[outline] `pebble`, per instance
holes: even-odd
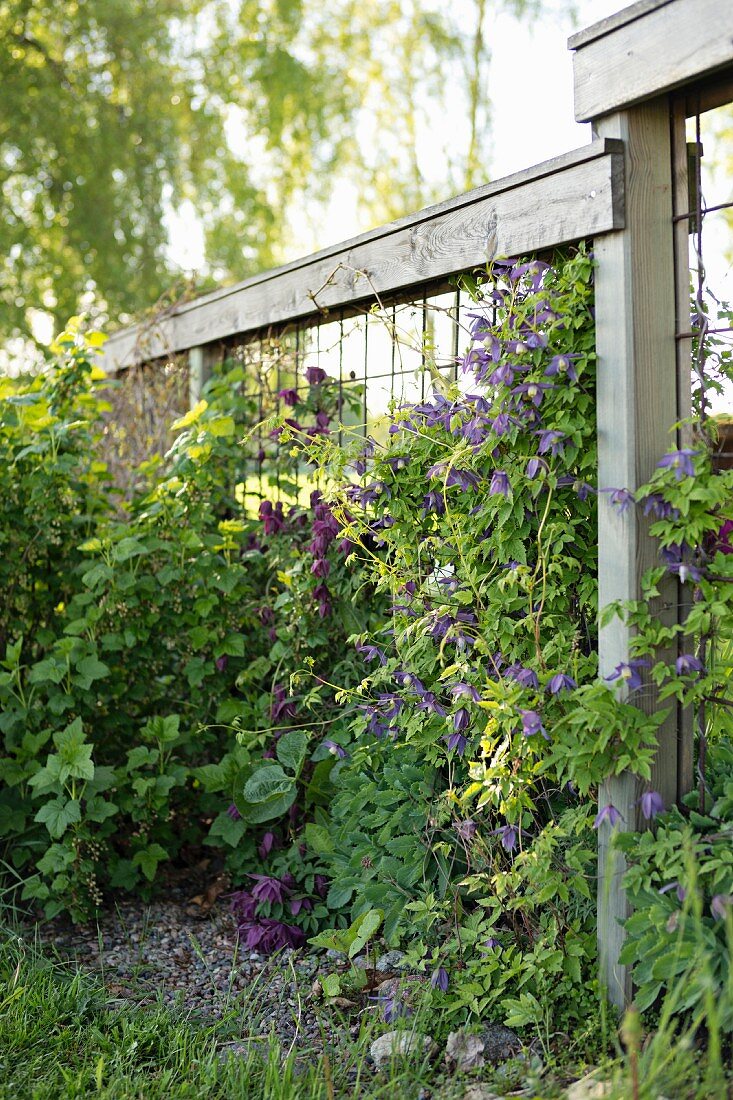
[[[404,953],[398,950],[389,950],[378,958],[375,965],[376,972],[385,973],[399,969],[405,957]]]
[[[431,1037],[408,1031],[390,1031],[380,1036],[371,1043],[370,1054],[377,1069],[389,1064],[396,1057],[407,1057],[416,1053],[423,1054],[430,1053],[435,1047],[435,1043]]]

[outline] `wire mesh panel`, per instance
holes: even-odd
[[[420,402],[430,395],[432,385],[460,380],[459,361],[469,342],[469,314],[475,305],[465,289],[441,287],[405,301],[370,303],[358,310],[334,311],[287,327],[249,336],[229,348],[226,365],[241,365],[241,393],[247,400],[244,414],[254,426],[247,433],[239,494],[247,512],[254,512],[263,498],[305,503],[318,481],[312,467],[299,458],[292,438],[302,431],[338,430],[341,445],[357,437],[371,437],[378,443],[387,439],[390,412],[404,404]],[[308,408],[309,422],[301,424],[297,418],[305,403],[313,400],[311,386],[320,377],[329,382],[328,392],[337,394],[335,410]],[[278,415],[291,425],[292,434],[273,426]]]
[[[672,98],[672,143],[674,191],[674,226],[677,302],[676,334],[680,407],[682,414],[691,405],[699,415],[699,429],[704,443],[714,451],[716,466],[733,466],[733,395],[719,368],[733,356],[733,85],[729,80]],[[704,702],[694,716],[698,750],[694,764],[701,808],[705,808],[707,740],[711,726],[729,717],[730,700]],[[698,655],[705,666],[722,663],[733,676],[733,656],[712,636],[701,638]],[[692,446],[701,441],[683,437],[680,442]],[[682,604],[690,599],[683,589]]]

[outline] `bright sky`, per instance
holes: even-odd
[[[568,13],[568,4],[558,0],[544,0],[542,17],[518,19],[505,12],[487,19],[487,39],[492,55],[488,94],[492,107],[492,150],[486,178],[497,179],[590,142],[590,125],[576,125],[573,116],[572,54],[567,48],[567,40],[573,32],[592,24],[625,6],[618,0],[576,0],[576,17]],[[347,186],[340,187],[321,225],[308,222],[296,226],[288,260],[358,234],[364,227],[358,223],[354,191]],[[190,207],[168,217],[172,238],[171,259],[184,270],[201,269],[203,257],[203,238]],[[457,126],[457,112],[447,109],[444,115],[431,118],[431,131],[423,136],[432,149],[451,142]],[[459,17],[465,0],[452,0]],[[237,135],[233,128],[230,137],[236,147]]]

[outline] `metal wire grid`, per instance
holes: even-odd
[[[721,273],[733,263],[733,179],[724,173],[733,159],[733,150],[724,150],[722,192],[715,173],[708,170],[705,160],[705,145],[721,123],[730,119],[730,106],[733,101],[733,85],[729,77],[718,87],[707,85],[696,92],[671,99],[671,121],[673,172],[673,223],[677,295],[676,326],[678,405],[682,419],[688,412],[693,400],[700,415],[701,433],[717,452],[716,461],[723,466],[732,464],[731,433],[722,425],[718,440],[711,429],[708,378],[715,370],[715,357],[733,348],[733,315],[727,307],[721,287]],[[706,802],[707,732],[711,706],[718,701],[702,702],[692,719],[697,736],[697,760],[683,751],[680,762],[683,786],[690,787],[696,778],[702,812]],[[700,641],[700,658],[705,666],[711,660],[727,659],[716,651],[715,640],[705,636]],[[683,616],[689,598],[685,590],[680,598]],[[681,433],[679,445],[689,445],[692,441]]]
[[[308,367],[321,367],[336,384],[340,411],[339,444],[358,436],[385,440],[389,428],[388,414],[392,406],[425,399],[430,393],[431,369],[437,369],[447,380],[457,380],[459,358],[469,343],[467,314],[477,307],[465,290],[441,288],[407,300],[388,303],[374,302],[357,311],[340,310],[265,334],[260,333],[231,348],[228,356],[244,366],[243,396],[250,399],[251,415],[257,426],[250,440],[243,471],[245,505],[251,510],[261,499],[295,501],[317,483],[314,471],[303,462],[286,476],[281,445],[270,436],[265,425],[274,412],[291,412],[278,394],[291,388],[300,396],[308,386],[305,376]]]

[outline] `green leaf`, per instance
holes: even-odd
[[[333,850],[333,841],[327,828],[309,821],[305,827],[305,839],[307,847],[316,855],[321,855],[330,854]]]
[[[81,820],[81,810],[79,800],[64,799],[61,796],[44,804],[35,815],[34,821],[45,824],[50,835],[55,839],[60,838],[69,826]]]
[[[384,918],[384,911],[377,909],[370,909],[356,919],[347,931],[347,935],[352,939],[348,951],[349,959],[360,953],[367,943],[374,935],[380,926]]]
[[[275,764],[262,767],[255,771],[245,784],[243,794],[247,803],[259,803],[274,799],[290,792],[294,785],[294,779],[287,775],[279,765]]]
[[[88,656],[79,661],[76,667],[78,673],[90,682],[107,677],[110,673],[110,669],[106,664],[94,656]]]
[[[243,819],[233,819],[226,811],[222,811],[216,818],[212,824],[208,836],[211,838],[219,838],[226,844],[233,848],[237,847],[241,840],[246,830],[247,824]]]
[[[320,982],[324,995],[329,998],[340,996],[341,992],[341,977],[336,973],[331,973],[321,977]]]
[[[135,853],[132,859],[133,865],[138,866],[149,881],[153,881],[159,863],[169,858],[168,853],[161,845],[154,843]]]
[[[304,731],[294,730],[283,735],[277,742],[276,751],[277,757],[283,766],[293,772],[298,777],[306,756],[308,744],[308,738]]]

